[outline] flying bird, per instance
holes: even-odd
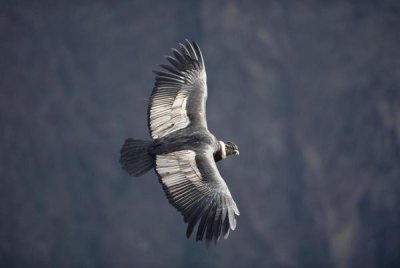
[[[215,244],[221,237],[227,238],[230,231],[236,229],[236,218],[239,214],[239,210],[228,188],[215,163],[231,155],[239,155],[238,147],[234,143],[220,141],[208,130],[206,116],[206,107],[207,93],[206,74],[203,56],[197,43],[185,40],[184,44],[180,43],[178,49],[172,49],[173,56],[165,56],[169,64],[161,64],[162,71],[153,71],[156,75],[154,88],[149,99],[148,112],[148,125],[152,141],[147,141],[130,138],[126,139],[120,152],[120,163],[123,169],[133,176],[139,176],[154,168],[165,193],[169,201],[184,217],[184,221],[188,224],[186,234],[188,239],[197,226],[196,241],[203,240],[207,246],[214,240]]]

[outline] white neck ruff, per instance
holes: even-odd
[[[225,143],[223,141],[219,141],[221,148],[221,159],[225,159],[226,157],[226,152]]]

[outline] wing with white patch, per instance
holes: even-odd
[[[196,241],[205,239],[207,246],[213,239],[216,243],[221,236],[228,237],[230,230],[234,230],[236,226],[236,215],[240,215],[238,209],[225,182],[219,172],[216,165],[211,151],[198,154],[191,150],[183,150],[156,156],[156,170],[164,190],[171,204],[179,210],[184,217],[184,221],[188,223],[187,232],[188,239],[197,225]]]
[[[148,112],[148,124],[151,136],[155,139],[163,137],[178,130],[185,128],[190,124],[199,124],[207,128],[205,109],[207,95],[206,76],[203,57],[199,48],[195,42],[191,43],[186,39],[186,45],[180,44],[180,49],[173,49],[174,57],[168,56],[165,58],[169,61],[170,65],[159,65],[167,71],[153,71],[156,75],[156,82],[150,98]]]

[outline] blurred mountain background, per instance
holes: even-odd
[[[161,1],[0,1],[0,267],[400,267],[400,1],[194,1]],[[234,141],[240,148],[241,156],[228,159],[218,165],[241,211],[237,229],[228,239],[208,249],[202,244],[186,239],[183,217],[168,203],[153,171],[140,178],[129,177],[118,164],[120,146],[127,137],[149,139],[147,124],[147,101],[154,83],[152,71],[184,38],[197,41],[202,49],[206,63],[209,93],[207,112],[209,129],[220,139]]]

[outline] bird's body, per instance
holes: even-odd
[[[197,129],[190,127],[178,131],[172,135],[171,135],[154,140],[150,153],[156,155],[168,153],[181,150],[191,150],[200,152],[206,150],[210,147],[212,148],[215,154],[218,154],[220,150],[220,145],[217,139],[207,130]]]
[[[216,241],[223,235],[226,239],[229,234],[229,230],[234,230],[236,226],[236,217],[239,212],[226,184],[217,169],[216,162],[223,159],[232,154],[239,154],[237,146],[230,142],[225,143],[216,139],[214,135],[208,130],[205,112],[207,96],[206,76],[203,57],[199,48],[195,42],[191,43],[186,40],[186,45],[180,44],[180,50],[173,49],[174,57],[166,57],[171,65],[160,65],[169,72],[156,71],[156,82],[150,98],[148,112],[148,125],[153,141],[143,141],[130,138],[126,140],[121,150],[120,164],[130,175],[139,176],[154,167],[170,203],[180,211],[188,224],[187,233],[188,238],[197,225],[196,240],[205,240],[207,244],[212,240]]]

